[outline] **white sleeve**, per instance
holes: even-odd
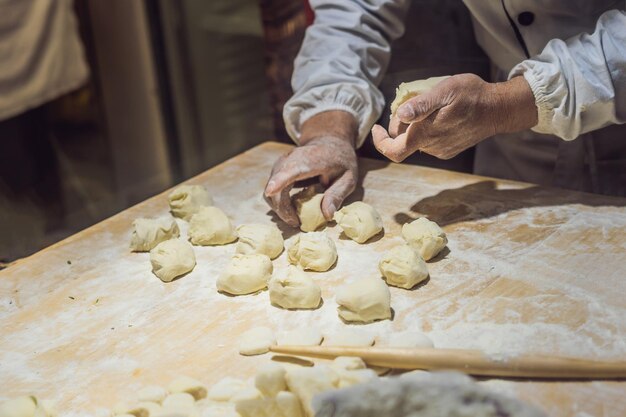
[[[401,35],[404,29],[404,19],[410,0],[311,0],[310,4],[315,13],[315,22],[308,28],[300,51],[296,59],[292,82],[294,94],[282,110],[287,131],[294,141],[298,141],[302,123],[316,114],[330,110],[343,110],[353,114],[359,123],[358,146],[362,144],[374,123],[381,114],[384,104],[383,94],[377,88],[390,61],[390,42]]]
[[[621,10],[611,10],[604,13],[598,20],[593,34],[582,33],[565,41],[556,39],[550,41],[539,56],[523,61],[511,70],[509,78],[522,74],[528,82],[533,92],[538,110],[538,123],[532,130],[541,133],[553,134],[565,140],[572,140],[580,135],[609,125],[626,123],[626,13]]]

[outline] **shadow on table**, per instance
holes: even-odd
[[[626,207],[626,199],[617,197],[592,194],[540,186],[531,186],[521,189],[498,189],[495,181],[485,180],[458,188],[445,190],[433,196],[427,197],[413,204],[410,209],[411,213],[400,212],[395,214],[394,219],[399,224],[410,222],[420,215],[425,216],[442,226],[450,225],[455,223],[492,217],[510,211],[523,208],[555,206],[567,204],[580,204],[594,207],[607,206]]]

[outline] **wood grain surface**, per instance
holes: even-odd
[[[254,326],[265,325],[277,332],[312,325],[327,333],[348,326],[337,317],[334,290],[342,283],[380,274],[376,268],[382,252],[402,242],[399,231],[403,223],[424,215],[439,223],[449,236],[449,247],[429,264],[430,280],[412,291],[392,288],[393,320],[358,327],[376,334],[380,347],[392,331],[425,331],[438,347],[479,349],[502,360],[526,353],[558,354],[599,359],[626,359],[626,199],[590,195],[432,169],[361,160],[361,186],[349,200],[362,200],[375,206],[383,217],[385,233],[362,246],[344,238],[334,225],[326,230],[337,243],[339,261],[330,272],[312,274],[321,285],[324,302],[319,310],[290,312],[270,306],[267,291],[252,296],[228,297],[215,292],[215,279],[234,251],[234,245],[194,248],[198,263],[194,271],[170,283],[163,283],[150,272],[149,254],[129,252],[130,228],[134,218],[167,215],[166,192],[154,197],[0,271],[0,398],[30,393],[56,402],[62,416],[97,415],[120,401],[132,401],[137,388],[149,384],[167,385],[175,376],[188,375],[210,384],[227,375],[249,379],[258,365],[270,356],[244,357],[237,354],[237,336]],[[286,239],[297,233],[273,218],[261,194],[274,160],[290,147],[266,142],[188,181],[206,186],[235,224],[277,222]],[[483,385],[538,405],[551,416],[626,416],[626,381],[569,382],[484,379]],[[287,265],[285,252],[273,263],[277,274]],[[180,221],[183,235],[187,226]]]

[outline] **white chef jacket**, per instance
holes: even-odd
[[[509,73],[509,77],[523,75],[532,89],[538,110],[539,122],[532,130],[570,140],[582,134],[608,125],[626,123],[626,1],[602,0],[463,0],[472,15],[477,41],[500,70]],[[405,14],[411,0],[311,0],[310,4],[315,12],[315,23],[307,29],[303,44],[295,63],[292,84],[295,94],[285,105],[283,116],[288,133],[297,143],[302,123],[315,114],[330,110],[344,110],[353,114],[359,122],[358,146],[362,144],[384,107],[384,99],[377,86],[385,72],[390,56],[390,42],[403,33]],[[532,13],[532,23],[524,27],[518,20],[523,12]]]
[[[76,20],[73,11],[73,0],[0,0],[0,121],[9,118],[53,99],[78,87],[86,81],[88,70],[78,33]]]

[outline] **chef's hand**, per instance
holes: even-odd
[[[355,190],[358,177],[358,169],[355,145],[358,129],[357,121],[350,113],[343,111],[327,111],[311,117],[302,126],[299,146],[279,159],[275,164],[265,189],[265,196],[271,207],[279,217],[291,226],[298,227],[300,223],[293,203],[289,194],[295,182],[319,176],[320,183],[326,187],[321,205],[322,212],[327,220],[331,220],[335,212],[341,205],[344,199]]]
[[[537,124],[538,118],[534,96],[526,80],[521,76],[502,83],[487,83],[474,74],[459,74],[443,80],[429,91],[406,101],[398,109],[390,124],[389,134],[381,125],[375,125],[372,130],[374,144],[378,151],[393,161],[400,162],[416,151],[422,151],[442,159],[450,159],[466,149],[493,135],[501,133],[510,133],[529,129]]]

